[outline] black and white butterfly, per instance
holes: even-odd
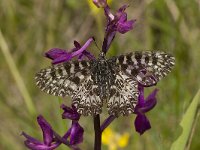
[[[49,94],[62,97],[69,96],[72,98],[72,103],[77,109],[78,113],[85,115],[93,115],[100,114],[102,110],[103,103],[107,103],[108,113],[116,116],[123,115],[127,115],[134,112],[134,109],[137,104],[139,93],[138,88],[138,84],[145,86],[150,86],[154,85],[162,78],[168,74],[171,70],[175,63],[175,58],[172,56],[164,52],[152,51],[138,51],[107,59],[105,58],[105,54],[102,52],[97,60],[84,60],[80,61],[76,60],[74,61],[65,62],[61,64],[54,65],[48,68],[43,69],[37,73],[35,78],[37,86],[43,91]]]

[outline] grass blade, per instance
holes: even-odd
[[[180,123],[181,129],[182,127],[182,132],[181,134],[176,141],[174,141],[171,147],[171,150],[184,150],[186,146],[190,136],[191,130],[193,126],[194,121],[197,116],[199,104],[200,104],[200,88],[199,90],[194,98],[191,103],[184,115]]]

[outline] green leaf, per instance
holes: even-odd
[[[192,101],[192,102],[185,113],[180,123],[181,129],[182,127],[182,132],[180,136],[179,136],[177,140],[172,143],[171,150],[184,150],[188,141],[193,124],[193,123],[195,119],[195,117],[197,113],[198,106],[200,103],[200,88],[196,95]]]

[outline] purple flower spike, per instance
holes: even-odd
[[[54,136],[54,132],[52,128],[48,122],[41,116],[39,116],[37,117],[38,125],[39,123],[41,130],[42,128],[43,136],[43,142],[41,142],[30,136],[23,132],[22,131],[22,135],[26,138],[25,142],[24,142],[27,147],[32,150],[52,150],[58,147],[61,143],[62,142],[55,141]]]
[[[107,24],[106,28],[104,41],[103,43],[102,50],[106,53],[109,48],[111,43],[113,40],[116,34],[116,32],[123,34],[133,29],[133,24],[134,24],[136,20],[131,20],[127,21],[127,13],[125,13],[125,11],[128,6],[126,5],[125,5],[120,8],[119,9],[115,15],[112,14],[108,5],[104,8],[104,9],[106,17],[107,17]]]
[[[138,89],[140,93],[138,99],[138,103],[135,108],[135,114],[137,114],[135,121],[135,127],[136,131],[140,133],[141,134],[142,134],[147,130],[151,128],[151,127],[150,123],[148,119],[145,115],[145,113],[149,111],[154,108],[157,102],[156,97],[156,95],[158,91],[158,89],[155,89],[145,100],[144,95],[144,88],[143,86],[139,84]]]
[[[106,7],[107,5],[107,0],[93,0],[93,2],[98,8],[102,7]]]
[[[80,115],[77,111],[75,107],[75,106],[72,105],[72,107],[64,106],[66,105],[62,104],[61,107],[64,111],[62,115],[63,120],[64,119],[68,119],[72,120],[77,121],[80,119]]]
[[[75,48],[74,48],[68,52],[65,50],[57,48],[50,49],[49,51],[45,53],[45,55],[47,58],[52,59],[52,64],[56,64],[68,61],[70,61],[72,58],[77,56],[82,58],[82,56],[85,56],[89,58],[90,59],[94,59],[95,57],[88,51],[86,49],[91,43],[93,40],[93,38],[89,38],[91,39],[88,39],[86,43],[81,47],[81,45],[76,41],[74,41],[74,44]]]

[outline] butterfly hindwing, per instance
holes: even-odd
[[[91,75],[88,75],[85,80],[80,84],[78,89],[76,89],[72,95],[72,101],[73,105],[77,108],[78,113],[82,114],[86,116],[89,115],[93,115],[100,114],[102,110],[103,102],[101,98],[100,100],[100,92],[98,86],[95,84],[94,83],[91,77]]]
[[[137,103],[139,93],[138,90],[138,84],[136,79],[135,78],[131,78],[122,72],[118,70],[119,71],[116,71],[115,81],[113,85],[111,85],[110,89],[110,93],[108,99],[107,106],[109,114],[112,115],[119,116],[120,114],[125,115],[127,115],[134,112],[134,109]]]
[[[116,60],[116,64],[119,65],[120,69],[128,75],[132,77],[136,77],[137,81],[144,86],[151,86],[156,84],[159,80],[167,75],[171,70],[175,63],[175,58],[172,56],[164,52],[154,51],[139,51],[135,52],[129,53],[125,55],[121,55],[114,60]]]

